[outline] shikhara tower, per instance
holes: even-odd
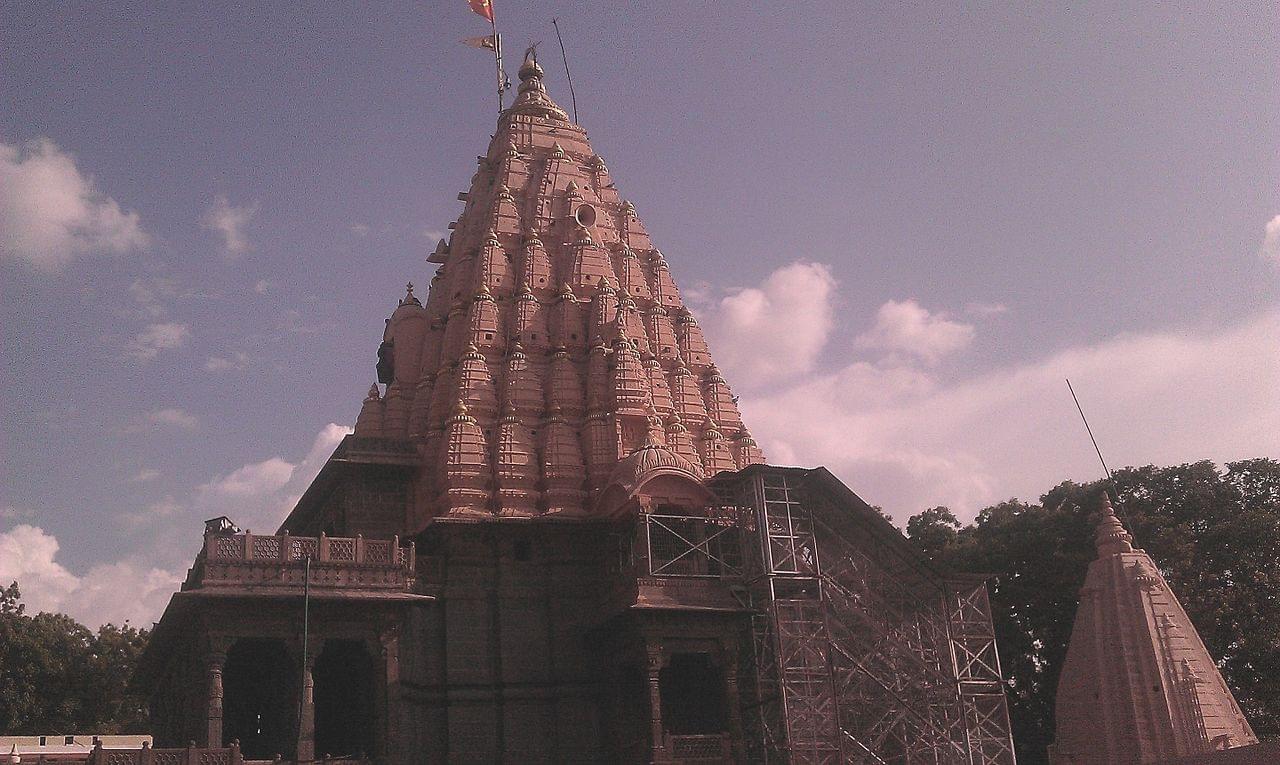
[[[1217,758],[1212,753],[1259,743],[1195,628],[1149,554],[1133,547],[1133,538],[1115,514],[1108,496],[1103,494],[1095,538],[1097,558],[1089,565],[1057,690],[1055,740],[1049,760],[1056,765],[1147,765],[1152,763],[1227,762],[1244,764],[1274,762],[1280,750],[1242,752],[1237,759]]]
[[[225,759],[367,754],[386,764],[450,762],[927,763],[1013,765],[1012,746],[985,584],[936,571],[880,515],[825,470],[766,466],[665,261],[580,128],[548,97],[536,59],[521,66],[519,91],[480,162],[451,235],[428,259],[439,266],[423,301],[410,286],[388,320],[372,386],[355,424],[274,536],[240,533],[227,518],[208,522],[201,552],[154,632],[138,678],[149,691],[158,750],[197,741],[213,764]],[[301,627],[304,590],[310,593],[305,634]]]
[[[623,199],[585,133],[546,95],[541,67],[531,58],[520,69],[519,95],[505,112],[463,199],[465,208],[429,261],[439,263],[424,305],[410,290],[388,321],[377,372],[386,394],[372,387],[356,422],[356,437],[409,439],[419,444],[424,469],[416,480],[411,524],[438,516],[463,517],[605,517],[619,509],[602,505],[600,495],[620,460],[646,444],[665,448],[673,461],[700,478],[764,461],[760,451],[744,426],[732,392],[714,365],[698,322],[684,305],[663,254],[655,248],[631,203]]]

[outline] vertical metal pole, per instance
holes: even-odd
[[[302,645],[300,665],[300,678],[297,732],[296,746],[301,744],[302,727],[305,708],[309,628],[309,591],[311,555],[307,553],[304,560],[304,593],[303,612]],[[297,752],[295,752],[295,760],[297,760]]]
[[[561,34],[558,25],[558,18],[552,18],[552,24],[555,29],[566,73],[566,77],[571,95],[574,123],[578,123],[578,119],[576,105],[576,97],[567,60],[567,56]]]
[[[500,117],[504,109],[504,76],[502,64],[502,52],[500,36],[496,29],[496,15],[493,13],[492,4],[490,4],[491,28],[493,34],[494,42],[496,73],[498,104],[498,113]]]

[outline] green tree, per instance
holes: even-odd
[[[147,633],[128,626],[103,625],[96,634],[64,614],[40,613],[28,616],[16,582],[0,591],[0,733],[15,735],[61,732],[115,733],[144,731],[147,724],[142,700],[127,691],[127,684],[147,639]]]
[[[1126,468],[1115,473],[1112,491],[1118,512],[1140,546],[1150,553],[1180,599],[1259,735],[1280,736],[1280,462],[1268,458],[1229,463],[1222,472],[1209,461],[1169,467]],[[1053,735],[1053,714],[1058,675],[1064,660],[1081,584],[1094,555],[1092,518],[1106,481],[1083,485],[1065,482],[1048,491],[1036,505],[1012,500],[984,509],[973,523],[958,529],[953,517],[936,507],[911,518],[907,535],[926,553],[951,570],[991,573],[991,602],[1020,763],[1043,763]]]

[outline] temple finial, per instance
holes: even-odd
[[[413,292],[414,288],[412,282],[408,282],[406,285],[406,296],[399,301],[399,305],[402,306],[411,305],[420,306],[421,302],[416,297]]]
[[[1099,515],[1099,519],[1096,527],[1095,542],[1099,557],[1111,554],[1133,552],[1132,542],[1133,538],[1116,515],[1113,508],[1108,494],[1104,491],[1101,498]]]

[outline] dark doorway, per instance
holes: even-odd
[[[325,645],[314,666],[315,738],[315,749],[317,756],[328,754],[336,756],[374,755],[374,661],[360,641],[344,640],[326,640]]]
[[[271,759],[278,754],[290,759],[294,755],[298,668],[289,656],[281,641],[266,639],[241,639],[234,644],[228,653],[223,673],[224,696],[223,707],[223,744],[239,739],[244,759]]]
[[[672,735],[690,735],[723,733],[727,727],[724,681],[723,673],[707,653],[675,653],[665,667],[660,670],[659,681],[662,719],[665,730]]]

